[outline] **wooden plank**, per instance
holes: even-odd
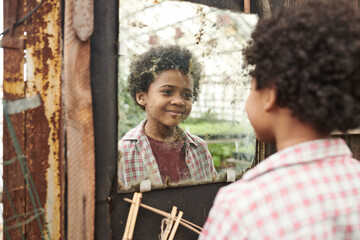
[[[3,217],[5,221],[10,218],[15,216],[14,210],[18,214],[25,214],[25,195],[26,195],[24,178],[18,161],[10,164],[4,164],[3,169],[4,192],[3,197]],[[24,54],[23,49],[13,49],[4,48],[4,77],[3,88],[4,94],[3,96],[5,101],[11,101],[24,97],[25,86],[23,76]],[[17,1],[17,7],[12,0],[4,0],[4,29],[12,25],[18,16],[24,14],[24,1]],[[21,148],[24,152],[25,146],[25,139],[24,128],[25,122],[24,113],[18,113],[10,116],[18,140]],[[4,163],[16,157],[15,149],[10,137],[7,125],[4,120],[3,133],[3,159]],[[8,233],[4,232],[4,237],[11,237],[11,239],[23,239],[23,233],[25,233],[25,227],[21,225],[20,227],[11,229]],[[10,34],[5,35],[3,39],[18,39],[23,37],[24,27],[19,25],[13,32],[11,36]],[[14,220],[7,222],[4,230],[8,229],[22,222],[25,218],[19,218],[18,221]],[[9,195],[6,194],[6,189],[9,193]],[[14,209],[10,205],[13,203]],[[16,9],[19,9],[17,13]]]
[[[346,132],[346,135],[360,134],[360,128],[355,128],[357,129],[353,129]],[[334,135],[344,135],[344,133],[337,131],[335,131],[331,134]]]
[[[29,168],[41,205],[45,210],[45,214],[42,219],[46,219],[47,224],[43,222],[41,227],[37,221],[33,221],[28,224],[26,228],[27,238],[34,239],[40,239],[43,233],[47,240],[49,235],[53,239],[64,239],[65,220],[64,213],[64,190],[65,182],[63,148],[63,135],[61,83],[62,58],[61,55],[61,0],[56,0],[49,2],[44,2],[30,18],[25,22],[27,34],[26,45],[27,52],[26,57],[27,68],[26,97],[39,95],[41,99],[41,106],[37,108],[26,111],[26,140],[27,144],[26,153]],[[28,11],[35,8],[40,1],[30,0],[26,2]],[[33,201],[28,197],[26,203],[26,208],[29,213],[34,210]],[[41,233],[41,229],[46,232]]]
[[[67,159],[67,172],[68,176],[67,181],[68,186],[67,213],[67,223],[68,239],[94,239],[95,173],[94,137],[90,75],[90,39],[83,42],[78,38],[73,27],[73,16],[74,0],[65,1],[65,18],[64,41],[64,74],[65,96],[66,113]],[[92,12],[87,13],[92,15]]]
[[[244,0],[244,13],[250,13],[250,0]]]

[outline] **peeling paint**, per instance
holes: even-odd
[[[12,81],[14,82],[9,82],[3,86],[3,91],[7,93],[8,94],[14,95],[18,95],[19,93],[19,89],[23,89],[24,87],[24,82],[22,81]]]
[[[46,211],[45,216],[50,233],[51,239],[63,239],[62,230],[64,222],[63,219],[63,182],[61,170],[62,166],[62,160],[60,155],[61,137],[61,114],[62,112],[61,95],[61,18],[60,9],[61,1],[54,1],[50,2],[44,2],[41,8],[37,11],[36,18],[32,19],[33,24],[27,40],[27,50],[26,54],[28,83],[27,95],[38,93],[41,96],[44,108],[44,115],[48,129],[48,133],[44,133],[47,137],[46,143],[41,143],[42,147],[48,148],[44,172],[47,186],[45,193],[45,209]]]

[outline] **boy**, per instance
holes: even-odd
[[[121,189],[128,189],[143,180],[150,179],[153,186],[162,186],[171,183],[177,183],[183,180],[211,180],[216,174],[213,162],[205,141],[198,137],[183,131],[178,125],[190,115],[193,101],[197,98],[201,75],[201,66],[193,56],[189,50],[176,45],[154,47],[137,58],[130,66],[129,91],[134,100],[147,113],[147,118],[136,127],[125,134],[118,144],[120,158],[118,164],[118,181]]]
[[[360,163],[354,159],[345,142],[341,139],[328,137],[333,130],[346,131],[360,126],[360,18],[351,1],[326,1],[310,1],[294,8],[284,8],[270,17],[260,20],[252,36],[252,43],[244,52],[247,63],[256,66],[251,73],[253,78],[251,91],[246,108],[249,119],[260,141],[276,141],[277,152],[246,173],[241,180],[223,188],[219,191],[199,239],[338,239],[360,239]]]

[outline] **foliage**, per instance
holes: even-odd
[[[232,157],[232,153],[235,152],[235,144],[233,143],[211,143],[207,145],[212,156],[215,167],[217,168],[221,167],[221,164],[225,159],[230,158]]]
[[[240,155],[247,158],[254,155],[255,153],[255,148],[254,143],[250,143],[248,142],[243,145],[245,146],[242,146],[237,149],[235,143],[236,142],[227,143],[222,142],[224,143],[208,143],[208,147],[211,154],[216,168],[220,168],[224,162],[228,159],[233,158],[237,159]],[[246,141],[246,139],[243,139],[239,141]]]
[[[138,107],[134,102],[127,90],[126,81],[124,75],[120,74],[118,85],[118,122],[118,140],[128,131],[132,128],[139,124],[142,120],[146,118],[145,112]]]

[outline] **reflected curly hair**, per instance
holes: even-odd
[[[178,45],[170,45],[168,46],[159,46],[150,48],[148,51],[140,55],[134,59],[130,66],[130,74],[128,80],[128,90],[137,105],[138,105],[144,110],[146,109],[137,103],[136,98],[136,93],[141,92],[147,92],[150,85],[161,71],[175,69],[179,71],[184,75],[188,75],[194,80],[193,101],[196,101],[198,95],[200,82],[202,74],[202,66],[189,50]]]
[[[256,66],[249,74],[256,79],[257,90],[269,87],[275,87],[277,94],[277,106],[289,108],[300,121],[311,124],[324,134],[335,130],[346,131],[360,126],[360,22],[359,13],[354,8],[350,1],[319,0],[317,1],[309,1],[300,6],[281,9],[270,17],[260,20],[253,34],[251,43],[244,51],[245,63]]]

